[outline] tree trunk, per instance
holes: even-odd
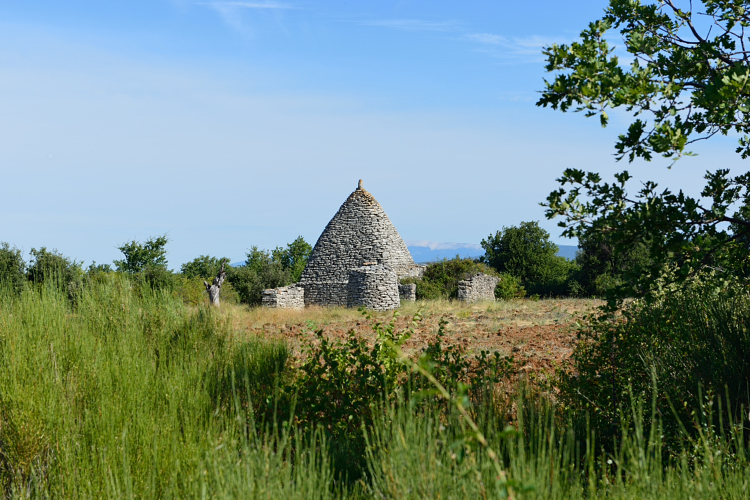
[[[219,307],[220,303],[220,297],[221,287],[226,275],[224,268],[224,261],[222,261],[221,268],[218,274],[213,280],[213,284],[209,286],[208,282],[204,281],[204,284],[209,297],[210,305]]]

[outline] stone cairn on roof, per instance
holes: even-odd
[[[328,224],[316,243],[299,283],[304,289],[304,301],[306,305],[336,305],[347,306],[362,305],[374,309],[392,309],[399,306],[398,279],[409,276],[421,276],[424,268],[416,264],[402,239],[381,206],[370,193],[364,189],[360,179],[358,187],[346,200]],[[393,286],[380,283],[385,274],[376,280],[380,284],[372,285],[388,288],[388,294],[395,294],[395,300],[390,295],[376,304],[369,298],[367,305],[349,296],[353,289],[360,290],[354,295],[370,298],[370,291],[365,291],[349,287],[350,275],[353,270],[366,275],[379,273],[386,268],[391,273],[387,279],[393,281]],[[367,263],[376,266],[371,272],[360,269]],[[356,277],[359,281],[369,282],[369,278]]]

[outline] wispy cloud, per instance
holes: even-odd
[[[542,49],[548,46],[569,42],[568,40],[557,37],[540,36],[536,35],[525,37],[510,37],[489,33],[468,33],[463,36],[464,40],[481,45],[476,50],[499,58],[520,59],[526,60],[526,62],[536,62],[542,60]]]
[[[383,27],[397,29],[407,31],[451,31],[457,29],[457,23],[452,21],[447,21],[439,22],[414,19],[384,19],[380,20],[372,20],[360,22],[361,25]]]
[[[270,0],[268,1],[224,1],[198,2],[197,4],[209,7],[217,12],[225,23],[246,37],[250,37],[252,34],[243,17],[243,11],[252,10],[271,12],[278,12],[286,10],[295,9],[296,7],[290,4]]]
[[[483,248],[478,244],[446,242],[438,242],[427,240],[413,240],[411,241],[406,241],[406,244],[411,247],[425,247],[431,250],[452,250],[465,249],[480,250]]]
[[[467,40],[476,42],[484,44],[495,45],[500,45],[504,44],[508,42],[507,38],[500,35],[493,34],[487,33],[473,33],[469,34],[466,34],[464,38]]]

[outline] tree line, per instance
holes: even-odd
[[[221,293],[226,300],[250,304],[260,304],[263,289],[285,286],[298,281],[313,249],[301,236],[284,246],[267,251],[252,245],[242,266],[230,266],[230,258],[202,255],[182,265],[178,273],[168,270],[167,252],[168,236],[151,237],[144,242],[130,241],[118,246],[123,256],[109,264],[92,263],[85,269],[80,262],[45,247],[31,250],[29,260],[25,261],[20,250],[5,243],[0,244],[0,280],[18,292],[25,287],[51,283],[66,289],[72,298],[85,282],[107,273],[115,272],[131,276],[135,281],[157,289],[176,291],[184,295],[188,302],[201,301],[200,283],[217,275],[223,261],[226,271],[226,285]],[[459,281],[479,272],[499,277],[496,298],[505,299],[525,296],[603,296],[623,282],[626,276],[648,261],[648,251],[644,245],[636,245],[626,253],[620,253],[604,240],[593,235],[579,239],[579,251],[575,261],[557,256],[558,248],[550,239],[550,235],[535,222],[523,222],[517,226],[505,227],[481,241],[486,254],[477,259],[449,259],[428,264],[423,278],[402,280],[417,283],[417,296],[421,299],[456,298]]]

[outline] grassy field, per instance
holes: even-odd
[[[74,303],[55,289],[25,290],[21,296],[5,291],[0,298],[0,483],[7,498],[575,498],[745,498],[750,477],[744,454],[736,453],[745,438],[736,435],[734,451],[708,434],[693,442],[692,448],[667,462],[661,454],[659,425],[645,427],[636,411],[614,454],[605,454],[585,435],[576,436],[556,408],[550,393],[533,386],[516,388],[511,402],[489,386],[484,398],[472,399],[459,387],[444,398],[434,391],[371,398],[372,418],[349,435],[365,443],[359,477],[341,475],[332,454],[346,444],[334,441],[342,436],[310,423],[297,428],[287,411],[303,414],[306,409],[283,406],[282,387],[300,388],[294,358],[300,351],[294,339],[320,328],[333,339],[352,324],[374,336],[373,322],[390,320],[390,314],[376,314],[369,320],[356,311],[341,309],[311,309],[299,312],[225,307],[218,311],[186,306],[171,295],[138,288],[114,275],[86,287]],[[423,310],[416,343],[406,346],[413,356],[438,331],[440,318],[447,318],[446,335],[461,343],[473,330],[489,335],[510,330],[553,326],[569,337],[573,313],[594,307],[591,301],[517,301],[468,307],[447,302],[406,305],[399,322]],[[278,408],[273,418],[256,410],[262,406]]]

